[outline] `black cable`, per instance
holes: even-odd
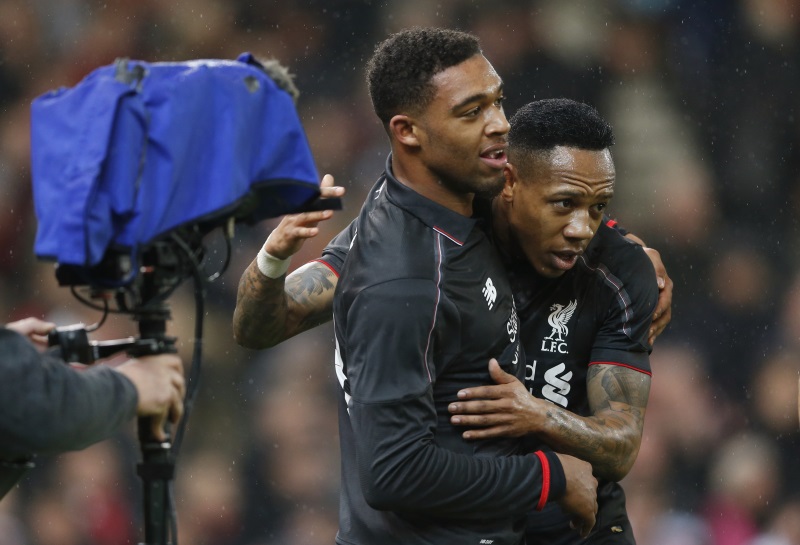
[[[200,265],[190,247],[182,238],[174,233],[170,237],[184,252],[191,262],[196,310],[193,355],[188,377],[186,393],[184,397],[184,414],[174,435],[172,446],[173,460],[176,460],[181,447],[186,427],[197,393],[201,367],[205,290],[205,285],[208,280],[203,277]],[[169,482],[168,493],[170,513],[170,525],[173,541],[173,545],[177,545],[177,515],[174,494],[173,482]]]
[[[219,270],[206,278],[206,281],[209,283],[214,281],[220,277],[227,269],[230,264],[232,257],[232,229],[224,230],[224,239],[226,246],[226,256],[222,266]]]
[[[201,267],[188,244],[174,232],[170,237],[184,252],[192,262],[192,275],[194,279],[194,292],[196,312],[195,317],[194,346],[192,361],[187,382],[187,388],[184,400],[184,416],[178,426],[174,439],[172,449],[175,456],[180,449],[187,421],[195,400],[199,379],[202,355],[202,346],[204,311],[205,287],[206,280],[202,275]]]
[[[110,308],[107,300],[103,298],[103,306],[99,306],[79,293],[74,284],[70,288],[72,295],[81,303],[86,306],[95,310],[102,311],[103,315],[100,322],[93,326],[92,325],[90,330],[87,326],[87,331],[94,331],[103,325],[109,313],[122,313],[122,311],[116,311]]]

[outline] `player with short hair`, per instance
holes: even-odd
[[[524,386],[493,364],[492,375],[501,385],[466,389],[451,409],[454,424],[471,427],[463,434],[471,440],[524,435],[531,450],[545,445],[591,462],[599,481],[597,525],[586,542],[570,528],[568,519],[555,504],[528,515],[526,545],[588,543],[635,544],[625,508],[625,497],[619,482],[632,467],[640,446],[651,378],[648,333],[658,295],[653,266],[640,245],[633,243],[603,222],[603,213],[613,196],[615,171],[610,149],[614,141],[611,126],[590,106],[566,99],[534,101],[519,109],[511,119],[506,183],[500,195],[491,202],[492,232],[508,269],[519,315],[527,369]]]
[[[398,33],[379,45],[371,61],[368,79],[374,106],[389,135],[392,152],[383,175],[363,206],[334,300],[337,347],[337,370],[343,390],[340,406],[340,432],[343,470],[338,543],[469,543],[518,544],[522,539],[525,514],[554,498],[579,515],[575,522],[585,535],[594,523],[596,482],[582,461],[545,450],[523,455],[520,442],[509,438],[469,443],[449,422],[447,407],[460,389],[489,381],[486,360],[495,356],[510,372],[524,376],[513,297],[498,255],[472,215],[474,194],[496,192],[502,183],[508,124],[502,109],[502,82],[471,35],[444,29],[412,29]],[[253,310],[237,306],[236,324]],[[247,272],[245,290],[253,279]]]

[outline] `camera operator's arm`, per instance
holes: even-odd
[[[293,336],[330,320],[334,288],[338,279],[328,267],[318,262],[311,262],[299,268],[287,277],[285,273],[289,258],[299,250],[306,239],[316,236],[319,232],[318,223],[330,219],[334,213],[330,210],[286,215],[269,236],[262,249],[268,256],[262,255],[251,263],[241,277],[238,288],[236,306],[233,318],[233,331],[236,342],[245,347],[259,349],[271,347]],[[321,198],[338,197],[344,195],[344,187],[333,186],[334,180],[331,175],[325,175],[320,185]]]
[[[183,396],[183,375],[178,370],[181,361],[174,355],[149,356],[122,366],[119,371],[101,365],[78,371],[53,356],[39,353],[30,341],[11,329],[0,327],[0,461],[24,459],[38,453],[52,453],[81,449],[109,437],[136,415],[169,415],[175,420],[182,412],[182,403],[175,398]]]

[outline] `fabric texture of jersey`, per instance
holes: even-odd
[[[325,251],[328,256],[349,248],[347,259],[339,262],[340,275],[334,301],[334,323],[337,345],[336,372],[341,384],[340,417],[342,476],[338,544],[434,544],[465,543],[520,544],[526,513],[533,510],[544,494],[561,495],[566,483],[556,455],[521,455],[520,441],[509,439],[469,442],[460,437],[463,430],[450,424],[447,408],[461,388],[489,383],[488,359],[496,356],[505,370],[523,378],[517,319],[510,287],[498,256],[476,220],[460,215],[425,198],[385,173],[368,197],[355,224]],[[542,490],[546,471],[552,490]]]
[[[526,385],[533,396],[548,400],[581,416],[590,415],[586,390],[588,366],[599,364],[623,366],[650,375],[648,334],[658,295],[653,266],[641,247],[604,223],[575,266],[558,278],[550,279],[539,276],[527,262],[509,263],[507,268],[517,303],[526,358]],[[598,512],[596,529],[616,527],[624,528],[628,524],[623,491],[619,484],[601,481],[598,491]],[[541,533],[560,528],[574,539],[557,543],[584,543],[576,531],[569,529],[569,518],[558,505],[550,503],[543,511],[530,513],[527,526],[528,543],[537,543]],[[610,534],[611,543],[631,543],[630,530]],[[528,438],[528,449],[541,448],[537,439]]]

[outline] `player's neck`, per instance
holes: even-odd
[[[405,161],[393,154],[391,166],[394,177],[401,183],[423,196],[451,210],[467,217],[471,217],[473,213],[473,205],[474,193],[464,193],[453,189],[439,179],[429,170],[424,167],[421,163],[413,161]]]

